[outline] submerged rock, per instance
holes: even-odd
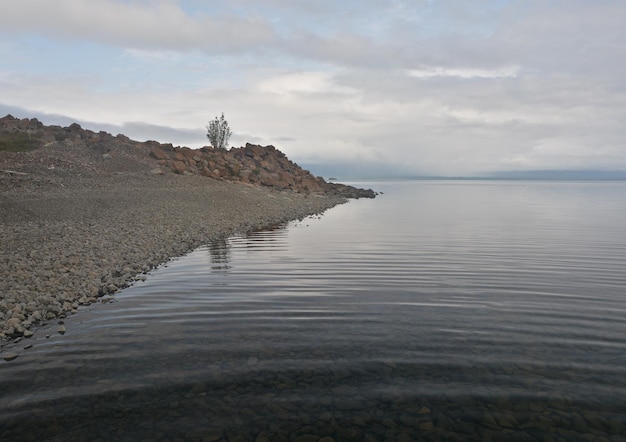
[[[3,359],[6,361],[11,361],[15,360],[18,356],[18,354],[10,352],[8,352],[3,354]]]

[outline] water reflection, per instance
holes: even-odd
[[[239,248],[243,248],[249,251],[265,251],[274,249],[283,245],[285,240],[288,235],[287,224],[282,223],[271,226],[266,229],[256,231],[248,232],[244,235],[234,237],[230,240]]]
[[[579,191],[569,186],[421,183],[387,188],[382,199],[357,201],[335,208],[320,220],[308,220],[306,229],[287,227],[217,241],[153,273],[146,282],[121,292],[116,302],[66,320],[67,334],[33,338],[34,348],[0,368],[0,440],[170,439],[195,440],[356,440],[623,440],[626,436],[626,273],[626,184],[618,193],[587,185]],[[579,214],[582,206],[592,214]]]
[[[219,273],[227,273],[231,268],[229,264],[230,260],[230,242],[225,238],[219,238],[211,241],[208,245],[208,250],[211,260],[211,271]]]
[[[265,252],[273,250],[279,250],[284,243],[288,233],[287,228],[289,224],[281,223],[262,230],[251,231],[231,238],[221,238],[212,240],[206,247],[210,256],[211,266],[211,272],[219,274],[228,274],[231,270],[231,248],[234,246],[239,249],[243,249],[250,253],[259,252]]]

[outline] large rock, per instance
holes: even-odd
[[[180,174],[184,174],[187,169],[186,164],[182,161],[174,160],[172,163],[172,169],[175,173]]]
[[[317,192],[321,191],[321,187],[320,186],[315,180],[306,178],[308,179],[303,179],[301,184],[300,186],[302,190],[309,192]]]
[[[261,178],[260,183],[265,186],[271,187],[275,187],[278,183],[279,182],[278,175],[276,174],[266,174]]]
[[[180,152],[183,156],[185,158],[188,160],[192,160],[195,155],[196,157],[196,151],[186,147],[182,147],[180,150]]]
[[[159,148],[153,148],[151,151],[151,156],[157,159],[158,160],[165,160],[169,158],[169,156],[166,152]]]
[[[11,361],[15,360],[18,356],[18,354],[10,352],[8,352],[3,354],[3,359],[6,361]]]

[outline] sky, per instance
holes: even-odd
[[[478,175],[495,171],[542,170],[626,170],[626,0],[228,0],[0,0],[0,114],[41,119],[46,124],[68,125],[75,121],[90,130],[122,133],[135,140],[152,140],[197,148],[208,144],[205,124],[223,112],[233,132],[232,147],[251,143],[275,146],[299,164],[348,170],[389,175]]]

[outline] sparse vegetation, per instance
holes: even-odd
[[[217,117],[206,126],[208,132],[207,137],[209,141],[214,148],[221,149],[226,149],[228,146],[228,140],[232,133],[229,128],[228,123],[225,119],[223,112],[220,118]]]
[[[2,132],[0,135],[0,151],[13,152],[22,152],[34,150],[40,147],[40,141],[37,137],[31,136],[24,132],[16,132],[12,133]]]
[[[239,164],[233,163],[230,163],[226,164],[226,167],[229,172],[231,176],[236,177],[234,176],[239,176],[241,169],[241,165]]]

